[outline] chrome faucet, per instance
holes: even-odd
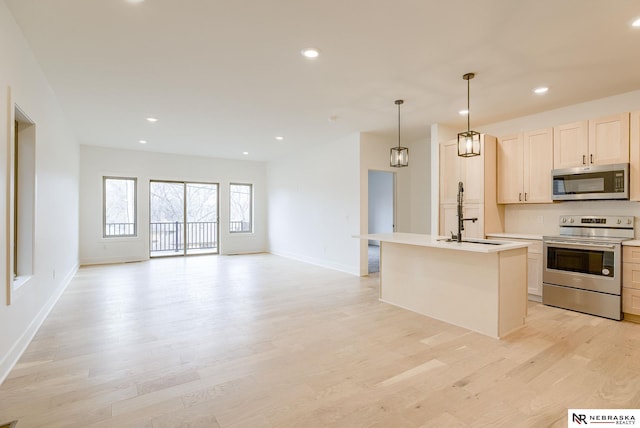
[[[479,218],[463,218],[463,192],[464,194],[463,182],[458,182],[457,205],[458,229],[457,237],[456,235],[455,238],[457,242],[462,242],[462,232],[464,229],[464,221],[471,221],[475,223]],[[454,236],[452,236],[452,241],[454,238]]]

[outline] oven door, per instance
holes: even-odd
[[[621,245],[617,243],[587,242],[581,241],[568,241],[550,239],[544,241],[543,257],[544,263],[543,282],[545,283],[617,295],[621,295]]]

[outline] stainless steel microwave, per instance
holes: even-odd
[[[610,165],[599,165],[562,169],[557,169],[552,171],[552,199],[560,201],[569,200],[586,200],[629,199],[629,164],[612,164]]]

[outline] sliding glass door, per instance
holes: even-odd
[[[213,254],[218,253],[218,184],[209,183],[156,181],[150,181],[150,257],[201,254]]]

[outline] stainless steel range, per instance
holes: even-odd
[[[549,305],[618,320],[622,319],[621,300],[622,268],[622,242],[634,238],[634,216],[572,216],[566,215],[559,218],[560,236],[544,236],[543,243],[544,269],[543,274],[543,303]]]

